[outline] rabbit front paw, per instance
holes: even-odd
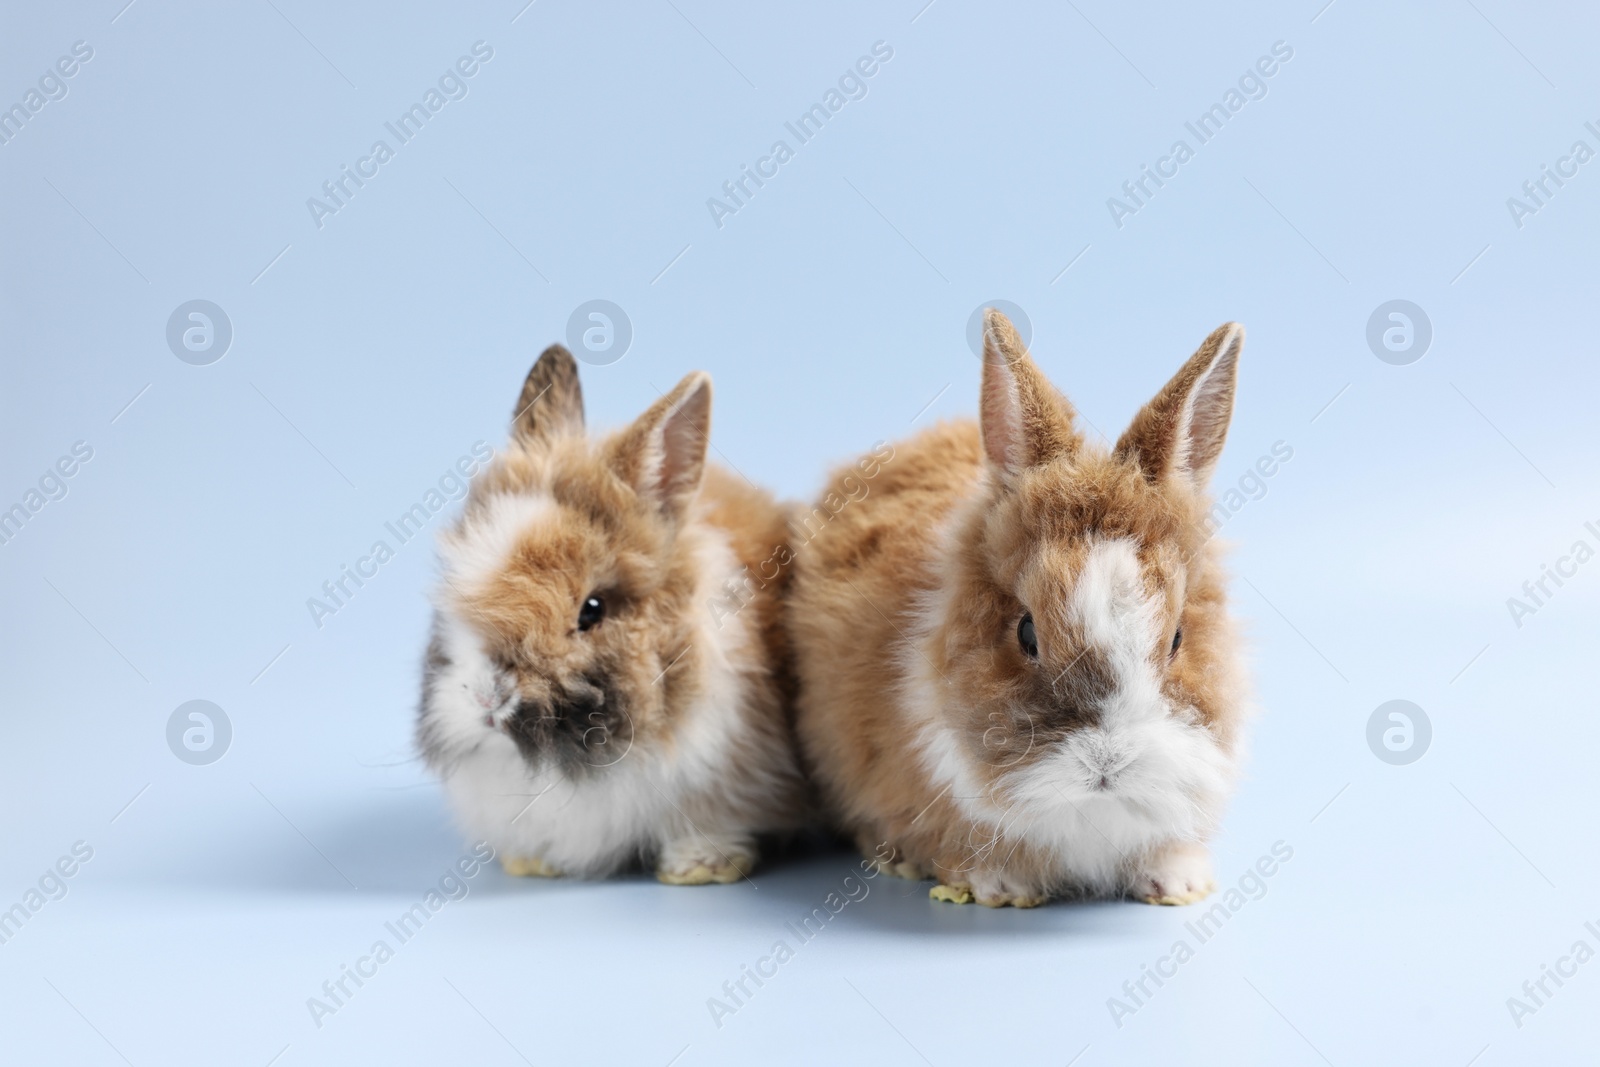
[[[1129,895],[1148,904],[1176,906],[1192,904],[1208,896],[1215,888],[1209,854],[1202,845],[1184,843],[1165,846],[1147,857],[1139,866],[1130,883]]]
[[[951,885],[942,883],[930,889],[930,899],[951,903],[962,904],[975,902],[986,907],[995,908],[1005,907],[1032,908],[1044,904],[1048,899],[1048,894],[1032,886],[995,873],[981,873],[973,877],[970,885]]]
[[[707,837],[697,835],[668,843],[662,850],[656,865],[656,875],[659,881],[673,885],[727,884],[737,881],[755,868],[756,850],[754,841],[746,837],[726,836]]]
[[[563,872],[540,857],[502,855],[500,859],[503,870],[511,876],[554,878],[563,876]]]

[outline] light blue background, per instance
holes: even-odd
[[[1600,119],[1594,10],[1477,0],[1207,5],[816,3],[773,8],[687,0],[327,6],[292,0],[215,3],[8,4],[0,15],[0,103],[13,103],[78,39],[95,55],[0,153],[0,508],[16,502],[79,439],[95,456],[0,554],[5,633],[0,907],[16,900],[79,839],[95,856],[0,952],[0,1042],[8,1062],[318,1064],[361,1062],[924,1063],[1512,1064],[1592,1058],[1600,963],[1589,964],[1519,1029],[1505,1003],[1598,920],[1594,561],[1517,628],[1505,602],[1599,520],[1593,409],[1600,162],[1592,162],[1519,230],[1505,202]],[[625,307],[636,337],[620,363],[584,369],[591,424],[622,423],[693,367],[716,377],[715,449],[749,477],[798,498],[820,486],[825,465],[973,406],[979,366],[962,339],[972,309],[1000,297],[1028,310],[1037,357],[1097,429],[1112,437],[1213,327],[1232,318],[1249,328],[1237,416],[1217,480],[1232,484],[1279,440],[1295,455],[1227,525],[1261,703],[1248,772],[1216,848],[1219,879],[1231,884],[1279,839],[1294,859],[1136,1015],[1115,1026],[1106,1003],[1170,946],[1196,912],[1111,903],[999,912],[932,905],[921,886],[881,879],[719,1030],[705,1002],[842,881],[854,858],[820,854],[731,887],[535,883],[486,872],[318,1030],[305,1004],[466,850],[409,744],[433,550],[415,540],[319,630],[304,605],[480,439],[497,445],[528,363],[594,297]],[[495,58],[320,231],[304,204],[479,39]],[[719,230],[705,205],[879,39],[895,51],[867,88]],[[1280,39],[1295,53],[1227,127],[1119,230],[1105,204]],[[1394,697],[1426,708],[1435,738],[1420,763],[1389,767],[1366,748],[1367,716]],[[225,707],[235,737],[220,763],[189,767],[164,742],[171,710],[196,697]],[[1425,308],[1435,339],[1420,363],[1390,367],[1366,347],[1368,314],[1395,297]],[[221,362],[190,367],[165,346],[167,316],[196,297],[225,308],[235,337]]]

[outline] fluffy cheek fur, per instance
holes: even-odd
[[[487,745],[498,741],[515,750],[513,742],[497,728],[513,702],[515,692],[509,678],[494,666],[477,635],[452,615],[436,611],[432,639],[428,650],[419,735],[420,745],[430,764],[446,771]]]
[[[538,857],[567,874],[603,876],[658,847],[670,836],[671,807],[661,792],[650,788],[632,737],[594,746],[587,754],[592,766],[575,775],[552,762],[530,765],[503,726],[516,704],[515,688],[483,651],[481,639],[462,622],[443,613],[437,616],[421,730],[423,749],[441,774],[446,792],[459,820],[475,834],[487,839],[502,855]]]
[[[694,579],[690,596],[634,606],[634,624],[621,615],[602,622],[610,642],[639,650],[607,683],[630,708],[626,728],[601,731],[574,760],[527,758],[507,728],[521,703],[550,681],[523,678],[496,663],[491,647],[502,643],[451,611],[450,582],[440,594],[428,657],[418,741],[440,776],[459,820],[505,855],[535,857],[566,874],[601,876],[699,833],[740,835],[771,822],[775,803],[793,789],[788,761],[745,717],[752,701],[750,666],[761,659],[745,613],[717,620],[702,609],[741,569],[724,535],[704,528],[685,534]],[[683,644],[682,655],[669,662],[659,649]]]
[[[931,645],[950,685],[911,664],[922,698],[940,710],[923,728],[924,758],[974,824],[992,828],[994,840],[1025,841],[1055,886],[1086,887],[1100,892],[1119,890],[1140,857],[1169,842],[1205,840],[1231,787],[1234,761],[1168,666],[1166,653],[1177,614],[1173,591],[1183,587],[1171,551],[1144,549],[1128,537],[1082,542],[1072,550],[1042,552],[1009,576],[1035,617],[1041,649],[1040,661],[1031,664],[1013,647],[1015,620],[997,611],[992,618],[957,608],[984,600],[958,594],[942,611],[934,604]]]
[[[485,642],[475,630],[455,616],[442,611],[436,614],[421,728],[423,747],[430,761],[444,769],[487,750],[517,751],[512,732],[512,722],[523,702],[551,689],[549,678],[528,678],[497,665],[485,650]],[[666,727],[659,686],[650,685],[641,668],[630,671],[639,678],[609,676],[611,692],[638,696],[614,698],[620,709],[620,723],[597,721],[581,735],[582,750],[575,766],[566,767],[567,774],[606,767],[619,762],[642,736],[646,744]],[[545,763],[557,763],[553,755],[532,758],[519,752],[519,758],[532,764],[530,770],[542,770]]]
[[[555,504],[546,488],[533,492],[491,495],[440,544],[445,580],[434,600],[440,611],[457,619],[471,619],[489,654],[508,669],[517,699],[540,712],[529,721],[549,725],[553,710],[569,704],[578,720],[596,719],[596,733],[615,733],[625,738],[659,725],[663,691],[655,684],[668,661],[688,645],[684,619],[692,575],[668,562],[671,554],[662,524],[645,521],[603,523],[575,506]],[[581,602],[593,593],[607,604],[603,623],[580,634],[575,623]],[[598,707],[594,715],[577,708],[584,702]]]

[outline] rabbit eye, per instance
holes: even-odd
[[[1168,657],[1175,656],[1182,642],[1183,633],[1180,625],[1175,631],[1171,646]]]
[[[605,603],[599,596],[591,594],[582,604],[578,617],[578,630],[587,631],[600,623],[605,615]]]
[[[1037,659],[1039,654],[1034,624],[1031,614],[1025,614],[1019,623],[1017,633],[1018,640],[1022,649],[1029,657]]]

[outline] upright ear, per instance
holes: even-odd
[[[513,414],[512,437],[525,444],[543,442],[563,434],[581,434],[584,429],[584,408],[577,364],[568,350],[560,344],[553,344],[544,351],[530,370]]]
[[[672,518],[680,518],[700,488],[709,440],[711,397],[711,379],[706,372],[691,372],[624,431],[614,444],[611,459],[613,470],[642,497],[655,504]]]
[[[1233,409],[1238,362],[1244,337],[1243,327],[1233,322],[1217,328],[1158,394],[1142,408],[1116,446],[1116,456],[1136,463],[1149,481],[1157,482],[1170,477],[1187,477],[1197,488],[1206,485],[1222,450]]]
[[[991,308],[985,310],[983,365],[980,404],[980,422],[983,445],[990,465],[1004,475],[1011,475],[1076,451],[1082,439],[1073,426],[1075,413],[1070,403],[1054,388],[1035,365],[1010,320],[998,310]]]

